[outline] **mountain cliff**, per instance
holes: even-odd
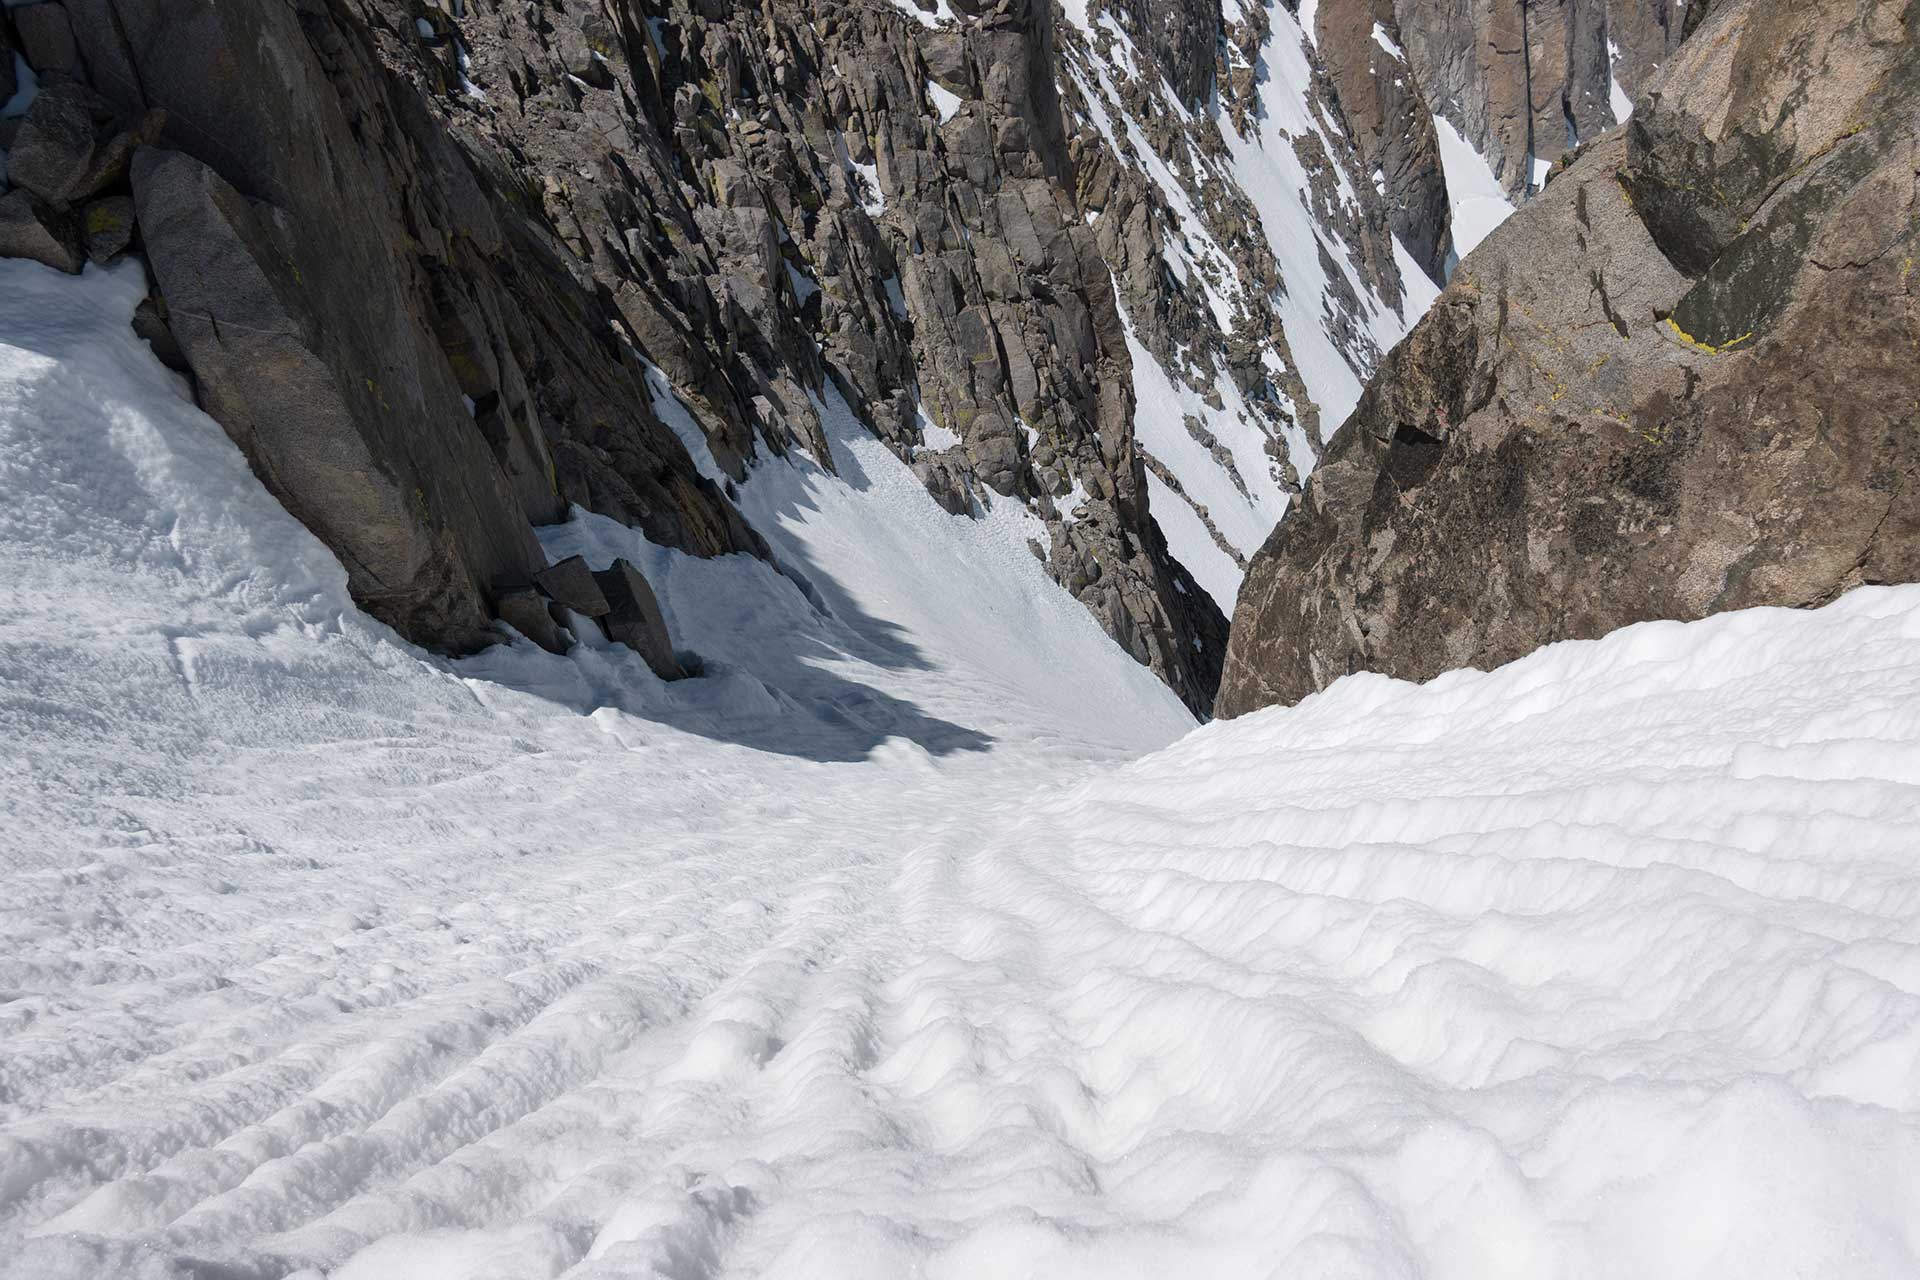
[[[1920,283],[1912,269],[1920,233],[1920,58],[1914,5],[1871,0],[1749,0],[1714,7],[1641,98],[1628,128],[1583,148],[1549,186],[1466,260],[1432,311],[1385,363],[1306,491],[1256,559],[1239,600],[1218,709],[1223,716],[1300,698],[1357,669],[1422,680],[1458,667],[1499,665],[1553,640],[1597,636],[1624,624],[1762,605],[1816,606],[1859,584],[1906,581],[1920,573]]]
[[[1546,173],[1563,154],[1627,120],[1636,91],[1649,83],[1706,7],[1705,0],[1670,5],[1664,0],[1558,0],[1521,4],[1493,0],[1308,0],[1301,12],[1365,166],[1388,203],[1394,232],[1420,264],[1437,280],[1478,241],[1477,233],[1454,236],[1448,209],[1470,195],[1473,169],[1484,160],[1498,189],[1516,202],[1541,189]]]

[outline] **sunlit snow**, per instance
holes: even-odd
[[[1439,144],[1452,219],[1453,251],[1462,260],[1495,228],[1515,211],[1486,161],[1443,116],[1435,115],[1433,119]]]
[[[543,533],[552,553],[635,560],[704,676],[664,685],[632,653],[592,640],[560,659],[518,642],[460,662],[429,657],[351,607],[341,565],[269,497],[231,444],[126,326],[147,285],[137,263],[72,280],[31,263],[0,262],[0,1014],[0,1274],[14,1280],[299,1276],[301,1280],[1086,1278],[1913,1277],[1920,1249],[1920,587],[1861,589],[1817,613],[1763,610],[1640,627],[1419,687],[1359,675],[1298,706],[1202,727],[1048,578],[1025,544],[1039,522],[1008,502],[973,520],[944,514],[829,388],[820,408],[837,476],[804,457],[761,460],[738,492],[777,560],[688,558],[586,513]]]
[[[936,82],[930,80],[925,83],[930,102],[935,108],[939,121],[944,123],[952,119],[961,108],[962,102],[959,97]]]

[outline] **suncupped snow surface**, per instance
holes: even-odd
[[[688,560],[592,516],[546,532],[554,552],[636,559],[707,675],[664,686],[633,655],[593,644],[561,660],[519,643],[461,663],[428,658],[352,610],[338,564],[264,494],[233,448],[126,330],[139,269],[65,278],[14,262],[0,268],[0,806],[0,1274],[23,1277],[1161,1277],[1913,1276],[1920,1246],[1920,588],[1862,590],[1819,612],[1762,611],[1642,627],[1421,687],[1353,677],[1299,706],[1191,731],[1177,703],[1044,579],[1016,512],[973,523],[939,513],[903,468],[829,404],[838,478],[802,458],[760,464],[742,498],[782,563]]]

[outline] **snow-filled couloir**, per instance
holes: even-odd
[[[351,607],[339,563],[267,496],[229,441],[126,329],[145,284],[136,265],[66,280],[13,262],[0,272],[0,811],[0,1276],[701,1277],[1288,1276],[1449,1277],[1912,1276],[1920,1253],[1920,588],[1863,589],[1818,612],[1757,611],[1629,630],[1417,687],[1363,675],[1289,708],[1196,729],[1173,695],[1045,577],[1013,505],[975,521],[942,513],[896,457],[823,405],[837,477],[800,454],[758,463],[740,498],[784,572],[744,556],[695,561],[586,515],[543,532],[551,550],[641,563],[702,677],[664,685],[626,650],[588,645],[556,658],[521,642],[460,662],[427,657]]]

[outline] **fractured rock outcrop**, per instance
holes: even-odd
[[[388,372],[352,387],[338,373],[357,353],[337,351],[345,332],[315,322],[305,303],[309,282],[286,223],[241,195],[206,165],[180,152],[145,147],[136,155],[132,185],[154,275],[168,301],[172,331],[195,372],[204,407],[225,427],[275,494],[342,557],[361,602],[408,634],[432,636],[444,645],[476,649],[491,640],[487,611],[466,569],[472,563],[492,577],[527,573],[543,559],[524,516],[514,511],[478,436],[469,430],[391,432],[385,439],[366,430],[369,424],[416,422],[430,410],[425,388]],[[427,519],[421,495],[429,485],[448,499]]]
[[[1392,0],[1324,0],[1317,10],[1317,46],[1364,163],[1386,201],[1393,231],[1412,257],[1437,282],[1442,281],[1451,245],[1447,192],[1433,119],[1419,89],[1421,76],[1395,38],[1399,28]]]
[[[1321,468],[1253,565],[1236,614],[1218,711],[1225,716],[1300,698],[1355,669],[1421,680],[1458,667],[1499,665],[1552,640],[1595,637],[1623,624],[1761,605],[1816,606],[1855,585],[1920,577],[1920,204],[1920,51],[1913,5],[1883,0],[1748,0],[1716,7],[1643,97],[1628,129],[1593,145],[1487,242],[1383,367]]]

